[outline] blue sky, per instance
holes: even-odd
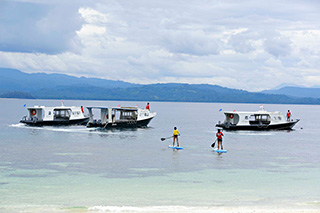
[[[253,91],[273,88],[282,84],[309,86],[320,85],[320,0],[263,0],[231,0],[227,1],[217,0],[163,0],[159,1],[141,0],[110,0],[106,1],[74,0],[0,0],[0,67],[14,68],[29,73],[39,72],[68,74],[74,76],[94,77],[145,84],[174,82],[187,83],[206,83]]]

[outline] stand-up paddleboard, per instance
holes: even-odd
[[[167,147],[174,149],[183,149],[183,147],[179,147],[170,145]]]
[[[227,153],[227,150],[222,150],[214,149],[215,152],[220,153]]]

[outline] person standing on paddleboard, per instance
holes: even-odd
[[[177,127],[174,127],[173,134],[173,148],[175,145],[175,140],[177,141],[177,145],[179,148],[178,136],[180,136],[180,133],[177,129]]]
[[[221,150],[223,150],[222,141],[222,136],[224,136],[222,132],[220,130],[219,128],[218,131],[216,134],[217,139],[218,143],[218,151],[220,146],[221,146]]]

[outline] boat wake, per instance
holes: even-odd
[[[92,128],[88,128],[85,126],[67,126],[69,127],[63,126],[41,126],[43,127],[37,126],[29,126],[22,123],[17,123],[19,124],[13,124],[9,125],[10,127],[19,128],[29,129],[38,130],[48,131],[63,132],[78,133],[82,133],[89,134],[87,133],[94,134],[109,134],[107,135],[113,134],[118,135],[116,134],[120,134],[121,131],[123,133],[124,131],[128,132],[137,131],[144,131],[150,128],[145,128],[137,129],[139,128],[132,129],[118,130],[116,129],[108,130],[98,127]]]
[[[8,125],[11,127],[25,127],[26,125],[22,123],[17,123],[19,124],[14,124]]]
[[[268,136],[276,134],[273,132],[259,132],[253,131],[255,132],[251,131],[246,131],[248,132],[241,131],[243,132],[236,132],[238,133],[232,132],[230,133],[241,135],[256,136]]]
[[[62,132],[66,132],[85,133],[100,133],[98,134],[104,133],[99,131],[98,132],[98,128],[91,128],[89,129],[84,126],[68,126],[70,127],[48,126],[41,127],[37,126],[30,126],[20,123],[16,124],[13,124],[9,125],[10,127],[21,128],[39,130],[51,131]]]

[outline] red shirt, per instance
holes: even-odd
[[[146,109],[150,110],[149,104],[148,106],[147,104]]]
[[[291,116],[291,112],[287,112],[287,117],[290,117]]]
[[[222,132],[218,132],[217,131],[216,136],[218,139],[222,139],[222,136],[224,136]]]

